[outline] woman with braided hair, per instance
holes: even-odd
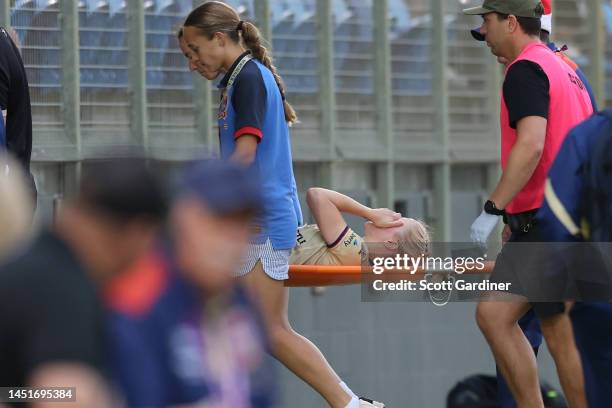
[[[299,377],[311,386],[334,408],[384,407],[380,403],[358,398],[340,379],[314,344],[293,330],[288,319],[288,290],[282,282],[288,278],[289,255],[296,242],[297,228],[303,222],[292,165],[289,127],[297,121],[297,115],[286,99],[284,84],[278,73],[255,25],[241,20],[239,14],[231,7],[219,1],[209,1],[196,8],[188,15],[179,34],[179,42],[192,70],[196,70],[207,79],[216,78],[221,72],[225,75],[220,83],[221,99],[218,118],[221,158],[249,166],[261,181],[263,204],[242,269],[238,272],[260,305],[273,355]]]

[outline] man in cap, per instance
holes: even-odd
[[[565,313],[559,313],[554,318],[546,319],[543,328],[548,347],[555,361],[561,382],[564,386],[565,393],[571,405],[576,405],[573,400],[585,401],[582,377],[574,375],[577,370],[576,364],[579,360],[575,346],[569,316]],[[566,55],[563,51],[567,50],[567,45],[560,48],[549,39],[552,32],[552,0],[543,0],[544,13],[541,18],[540,40],[545,44],[565,63],[573,69],[588,91],[593,110],[597,111],[597,105],[591,85],[579,66]],[[532,309],[519,320],[519,325],[530,343],[536,355],[542,341],[542,333],[539,322]],[[514,408],[516,404],[506,383],[498,369],[498,391],[499,399],[504,408]],[[485,37],[478,27],[471,30],[471,34],[476,41],[485,41]],[[498,61],[506,67],[509,62],[504,57],[498,57]],[[504,230],[504,237],[509,235],[507,225]]]
[[[574,69],[577,75],[586,87],[590,97],[594,112],[598,111],[597,103],[595,97],[592,87],[584,73],[576,63],[565,54],[565,52],[569,48],[565,45],[559,48],[550,38],[553,32],[553,27],[552,0],[541,0],[544,8],[544,13],[541,18],[540,40],[545,44],[573,69]],[[485,41],[485,37],[480,31],[480,27],[477,27],[471,30],[471,34],[476,41]],[[503,65],[507,65],[509,63],[504,59],[498,57],[498,61]]]
[[[577,75],[540,41],[541,19],[545,7],[537,0],[485,0],[482,6],[465,10],[466,15],[482,15],[483,23],[479,30],[495,56],[508,62],[504,83],[501,112],[502,176],[496,188],[485,204],[483,212],[474,222],[471,228],[471,239],[484,245],[501,215],[505,216],[511,231],[509,243],[537,242],[537,227],[534,223],[534,217],[543,199],[546,174],[568,130],[592,114],[592,108],[588,93]],[[477,321],[489,344],[519,406],[524,407],[543,407],[538,381],[535,357],[530,344],[518,325],[519,319],[532,307],[541,318],[564,309],[563,302],[530,304],[526,294],[529,287],[524,287],[523,265],[517,265],[524,257],[511,246],[505,245],[497,259],[496,267],[491,276],[493,282],[511,283],[509,296],[513,302],[492,302],[499,293],[492,292],[484,296],[477,309]]]

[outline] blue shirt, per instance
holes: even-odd
[[[568,229],[569,225],[564,225],[558,217],[560,210],[554,197],[561,197],[563,206],[570,209],[570,215],[577,229],[579,225],[578,208],[582,185],[578,172],[584,161],[589,156],[593,141],[593,135],[589,132],[589,136],[582,138],[577,137],[576,133],[583,129],[589,131],[581,125],[572,130],[566,138],[550,170],[545,189],[545,200],[538,214],[538,218],[542,225],[542,232],[545,238],[552,241],[573,241],[578,239],[575,230]],[[576,72],[588,91],[592,104],[594,112],[598,111],[596,101],[592,87],[581,69],[576,65]],[[547,47],[556,52],[560,52],[555,43],[550,42]],[[553,212],[551,205],[556,209],[557,215]],[[561,180],[567,180],[567,185]]]
[[[138,266],[120,277],[105,294],[108,313],[108,336],[112,378],[129,407],[146,407],[157,408],[208,401],[222,401],[234,407],[269,408],[275,396],[274,373],[260,363],[265,349],[265,341],[260,321],[246,295],[238,289],[228,294],[225,306],[214,314],[203,313],[205,298],[202,292],[197,291],[169,264],[167,256],[160,251],[151,253],[141,261]],[[225,353],[223,375],[218,365],[218,353]]]
[[[539,223],[538,227],[545,240],[555,242],[576,242],[582,240],[578,233],[582,216],[580,206],[586,186],[582,169],[595,150],[601,138],[607,135],[603,132],[608,126],[608,119],[600,113],[593,116],[572,130],[566,138],[549,173],[544,202],[537,215]],[[589,406],[596,407],[608,406],[609,401],[609,386],[612,382],[612,350],[610,341],[612,324],[612,304],[608,302],[594,302],[584,299],[571,310],[571,315],[576,343],[581,354],[585,383],[585,387]],[[588,282],[588,274],[591,268],[585,267],[579,271],[582,280]],[[595,281],[598,288],[604,286],[600,276]]]
[[[236,77],[234,83],[227,87],[229,79],[241,60],[249,54],[245,53],[234,63],[218,87],[224,90],[218,116],[221,158],[227,161],[235,150],[236,140],[245,135],[255,135],[258,139],[257,153],[252,168],[257,173],[262,185],[263,211],[256,221],[261,230],[254,238],[254,243],[263,243],[269,238],[274,249],[290,249],[295,246],[297,228],[303,221],[293,169],[291,148],[288,125],[285,118],[283,98],[270,70],[254,58],[247,62]]]
[[[545,239],[551,241],[577,241],[581,220],[580,205],[585,186],[581,171],[582,167],[590,156],[599,138],[607,124],[607,119],[601,114],[597,114],[579,125],[570,132],[562,145],[550,170],[545,189],[545,199],[537,215],[541,231]]]

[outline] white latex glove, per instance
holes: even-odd
[[[486,213],[484,210],[482,212],[476,219],[471,226],[470,232],[470,236],[473,242],[479,244],[484,247],[486,247],[486,243],[489,236],[496,226],[499,220],[499,216],[494,215]]]

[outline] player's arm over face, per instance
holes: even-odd
[[[337,240],[338,237],[347,225],[342,213],[346,213],[358,216],[371,221],[381,228],[390,227],[394,227],[403,225],[400,214],[387,209],[373,209],[361,204],[355,200],[345,195],[335,191],[317,187],[314,187],[307,190],[307,203],[314,218],[325,241],[330,244]]]

